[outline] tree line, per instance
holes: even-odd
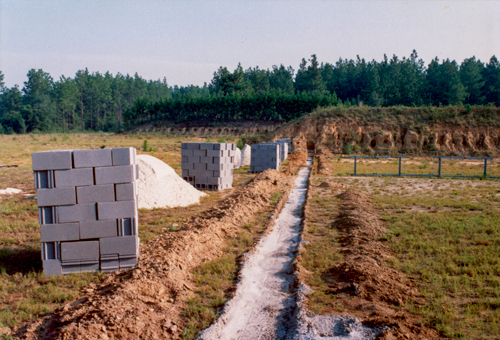
[[[359,56],[354,60],[340,59],[334,63],[319,63],[316,56],[302,60],[297,70],[281,65],[264,70],[257,67],[245,69],[239,64],[233,72],[222,66],[214,74],[211,82],[202,86],[169,87],[166,80],[146,81],[136,74],[129,76],[94,73],[90,74],[87,70],[79,70],[73,78],[62,77],[55,82],[48,73],[33,69],[28,72],[28,80],[20,91],[18,87],[6,88],[3,84],[3,75],[0,71],[0,132],[63,131],[75,130],[114,131],[146,122],[168,120],[173,122],[248,120],[273,120],[288,121],[310,112],[320,106],[344,105],[395,106],[485,105],[490,104],[500,106],[500,63],[494,55],[488,62],[482,62],[474,57],[466,59],[460,64],[453,60],[433,59],[427,66],[414,50],[409,57],[398,58],[395,54],[390,60],[385,54],[382,61],[367,61]]]

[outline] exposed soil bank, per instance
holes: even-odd
[[[381,119],[380,123],[363,122],[355,118],[321,117],[312,115],[283,126],[276,130],[274,134],[277,138],[292,138],[295,147],[315,149],[317,154],[329,155],[343,153],[348,143],[353,153],[374,154],[378,152],[380,155],[404,153],[415,154],[433,154],[463,156],[498,156],[500,152],[500,127],[490,127],[458,126],[441,124],[414,126],[406,124],[388,124]]]

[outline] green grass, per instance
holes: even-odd
[[[302,252],[302,258],[301,265],[311,274],[306,276],[306,283],[315,291],[308,295],[309,305],[314,312],[320,314],[328,314],[334,307],[337,309],[342,308],[335,303],[335,297],[327,292],[329,289],[323,277],[323,276],[329,269],[342,260],[343,256],[338,251],[333,250],[340,245],[337,243],[338,233],[336,229],[330,226],[337,212],[336,204],[339,200],[331,195],[331,190],[320,190],[308,200],[308,211],[307,215],[308,221],[304,231],[303,238],[308,242],[304,245],[305,251]]]
[[[457,339],[496,339],[500,331],[500,228],[499,224],[500,218],[500,183],[496,181],[430,179],[395,179],[391,182],[378,178],[349,178],[343,177],[337,179],[357,190],[370,193],[373,198],[372,202],[381,211],[381,216],[388,233],[381,238],[394,252],[395,257],[386,264],[404,273],[415,280],[425,302],[410,301],[402,307],[413,313],[423,316],[429,325],[433,326],[446,337]]]

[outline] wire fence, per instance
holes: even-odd
[[[337,168],[337,174],[341,174],[345,173],[349,175],[358,176],[393,176],[402,177],[409,176],[442,178],[446,177],[465,178],[500,178],[500,162],[490,157],[447,157],[443,156],[416,158],[410,158],[406,156],[350,156],[347,158],[338,158]]]

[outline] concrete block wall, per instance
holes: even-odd
[[[182,175],[183,179],[190,183],[197,189],[210,190],[224,190],[232,187],[234,159],[236,152],[239,152],[235,144],[231,143],[182,143],[181,147],[182,165]]]
[[[114,148],[112,149],[80,150],[62,150],[32,153],[32,160],[41,231],[41,249],[44,273],[49,276],[100,270],[107,271],[136,267],[139,254],[137,199],[136,182],[139,174],[135,148]]]
[[[271,169],[279,170],[281,162],[280,149],[280,143],[264,143],[262,144],[251,145],[251,160],[250,169],[247,173],[258,173],[266,170]]]
[[[287,148],[287,152],[285,153],[290,154],[292,151],[291,144],[291,140],[290,138],[286,138],[284,139],[277,139],[276,142],[281,143],[285,143]]]

